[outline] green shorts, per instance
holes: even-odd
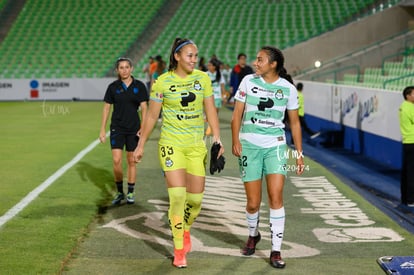
[[[217,99],[214,99],[216,109],[217,108],[221,108],[222,106],[222,99],[216,98]]]
[[[163,171],[172,171],[180,169],[185,169],[187,173],[198,176],[205,176],[206,165],[207,151],[205,144],[201,144],[197,146],[193,146],[183,147],[171,145],[159,145],[158,149],[160,164]]]
[[[242,155],[239,159],[239,165],[241,177],[243,182],[247,182],[257,180],[269,174],[281,174],[286,176],[287,172],[285,168],[287,163],[287,145],[283,144],[276,147],[266,148],[242,148]]]

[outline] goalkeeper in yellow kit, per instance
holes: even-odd
[[[164,172],[168,190],[170,206],[168,212],[169,223],[172,231],[174,246],[174,258],[173,265],[177,267],[187,267],[186,255],[191,249],[190,227],[200,212],[205,183],[205,175],[207,150],[204,140],[204,121],[203,114],[205,113],[213,133],[213,141],[221,145],[219,124],[210,79],[206,73],[196,69],[198,54],[197,46],[189,39],[176,38],[171,49],[169,70],[158,78],[152,87],[149,108],[146,119],[143,123],[140,139],[134,154],[135,161],[140,162],[144,152],[144,146],[157,120],[162,107],[163,114],[159,147],[159,158],[161,167]],[[217,156],[219,157],[225,152],[222,145]]]

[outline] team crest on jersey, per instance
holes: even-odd
[[[280,88],[279,90],[277,90],[275,94],[275,98],[279,100],[283,99],[284,95],[283,96],[283,92]]]
[[[173,166],[173,162],[168,156],[165,160],[165,163],[166,167],[172,167]]]
[[[194,83],[194,89],[198,91],[202,89],[202,87],[199,81],[196,80]]]

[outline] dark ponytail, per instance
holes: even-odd
[[[194,42],[189,39],[181,38],[175,38],[175,39],[171,48],[170,56],[169,59],[170,63],[169,66],[168,71],[172,71],[176,69],[178,64],[177,60],[175,59],[174,54],[178,52],[185,46],[190,44],[194,44]]]
[[[214,81],[212,82],[216,82],[219,83],[221,78],[220,63],[217,59],[211,59],[209,62],[215,67],[216,73],[216,77]]]
[[[289,75],[284,67],[283,67],[279,73],[279,76],[287,80],[292,84],[294,85],[294,82],[290,74]]]
[[[293,79],[292,79],[291,75],[289,75],[284,67],[284,56],[281,50],[271,46],[265,46],[260,49],[267,52],[269,57],[269,62],[274,62],[274,60],[277,64],[275,69],[277,74],[281,77],[287,80],[292,84],[294,85]]]

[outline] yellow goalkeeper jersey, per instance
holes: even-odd
[[[162,102],[162,117],[163,121],[161,129],[161,134],[159,144],[164,145],[189,146],[198,145],[203,142],[204,134],[204,98],[209,97],[213,95],[211,81],[207,74],[199,70],[195,70],[184,78],[180,77],[173,72],[167,72],[161,75],[152,86],[150,99],[155,101]]]

